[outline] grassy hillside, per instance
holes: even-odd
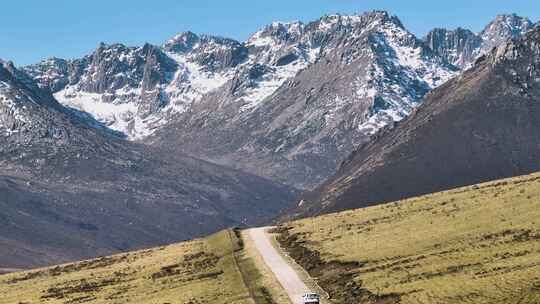
[[[0,276],[0,304],[33,303],[123,303],[187,303],[191,304],[214,303],[255,303],[252,299],[253,292],[245,283],[246,279],[239,270],[236,257],[243,244],[232,231],[224,231],[207,238],[161,247],[48,268]],[[251,276],[258,275],[252,271]]]
[[[281,241],[297,261],[310,271],[333,296],[337,303],[356,303],[360,297],[369,302],[386,303],[399,302],[404,304],[441,303],[540,303],[540,173],[530,175],[492,182],[429,195],[374,207],[307,219],[285,224],[281,228],[282,236]]]

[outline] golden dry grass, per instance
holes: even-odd
[[[540,303],[540,173],[530,175],[472,186],[373,207],[302,220],[286,224],[309,249],[319,251],[325,261],[356,261],[362,263],[355,271],[355,280],[375,294],[397,293],[401,295],[401,303],[506,303],[526,304]]]
[[[150,303],[154,304],[163,303],[188,303],[192,304],[209,303],[228,303],[249,304],[253,303],[237,265],[234,255],[238,245],[233,233],[225,231],[206,238],[172,245],[69,264],[25,272],[15,273],[0,276],[0,304],[34,303]]]

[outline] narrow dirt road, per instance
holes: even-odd
[[[262,227],[260,228],[254,228],[249,230],[249,234],[255,246],[262,256],[266,264],[272,271],[294,304],[302,304],[302,295],[311,291],[310,290],[291,266],[286,261],[278,251],[272,244],[269,236],[266,232],[270,227]]]

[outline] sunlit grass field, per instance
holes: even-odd
[[[228,230],[206,238],[152,249],[123,254],[70,264],[0,276],[0,304],[37,303],[150,303],[154,304],[171,303],[193,304],[208,303],[254,303],[238,267],[235,257],[235,251],[238,250],[239,242],[234,233]]]
[[[398,294],[402,303],[495,303],[540,304],[540,173],[530,175],[433,194],[389,204],[302,220],[285,224],[302,245],[319,252],[324,262],[358,262],[358,266],[352,270],[354,282],[373,293],[381,295]],[[0,304],[45,303],[136,303],[169,304],[235,303],[265,304],[284,303],[288,300],[268,270],[264,268],[251,243],[243,243],[238,232],[227,230],[209,237],[172,245],[24,272],[0,275]]]
[[[395,293],[401,296],[401,303],[429,304],[442,303],[514,303],[529,304],[540,303],[540,173],[493,182],[429,195],[374,207],[307,219],[285,224],[293,235],[297,235],[302,244],[312,250],[319,251],[324,261],[361,262],[354,272],[354,280],[373,293],[382,295]]]

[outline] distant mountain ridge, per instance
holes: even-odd
[[[533,24],[529,19],[518,16],[514,14],[499,15],[483,29],[480,33],[476,34],[469,30],[461,28],[453,30],[449,30],[442,28],[438,28],[431,31],[427,34],[424,40],[433,51],[450,63],[461,68],[469,68],[478,57],[491,51],[491,49],[498,46],[512,38],[518,38],[532,28]]]
[[[255,33],[246,42],[189,32],[181,33],[160,46],[127,47],[121,44],[102,45],[92,54],[76,60],[51,59],[24,68],[42,87],[50,89],[62,104],[90,113],[99,121],[113,129],[122,132],[132,139],[166,148],[173,153],[180,151],[217,163],[229,166],[302,188],[312,188],[334,172],[341,160],[381,128],[407,117],[426,93],[459,73],[459,69],[468,66],[486,49],[525,31],[531,21],[515,16],[499,16],[483,31],[482,38],[464,30],[454,34],[445,30],[435,30],[423,41],[406,30],[398,18],[381,10],[358,15],[328,15],[312,22],[275,22]]]

